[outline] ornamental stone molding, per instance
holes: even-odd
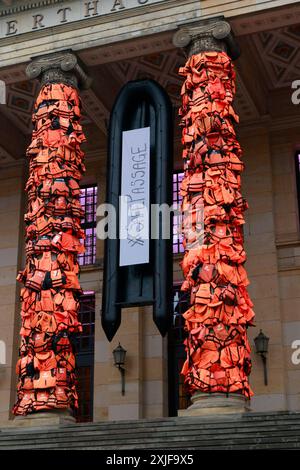
[[[0,3],[0,17],[3,17],[22,12],[53,5],[64,3],[67,2],[64,0],[43,0],[32,2],[34,1],[21,1],[17,2],[11,1],[5,1],[1,0]]]
[[[224,20],[224,17],[218,17],[207,20],[199,21],[179,26],[178,30],[173,37],[173,44],[177,47],[184,48],[189,56],[204,51],[212,51],[227,52],[230,57],[234,60],[238,58],[240,54],[240,49],[238,44],[234,37],[230,24]]]
[[[26,67],[26,74],[29,79],[39,79],[41,86],[47,83],[64,83],[71,86],[85,90],[89,88],[92,80],[85,72],[79,62],[75,54],[68,50],[69,51],[64,51],[32,58],[32,62]]]

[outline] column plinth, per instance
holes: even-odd
[[[25,416],[17,416],[7,425],[4,427],[15,428],[36,428],[54,426],[67,425],[71,425],[76,423],[76,419],[72,415],[69,410],[47,410],[45,411],[37,412],[29,414]]]
[[[227,394],[229,395],[215,393],[211,394],[197,392],[191,397],[192,404],[187,410],[178,410],[178,416],[186,417],[187,416],[200,416],[215,415],[217,416],[229,414],[241,414],[250,410],[249,406],[249,402],[242,394]]]

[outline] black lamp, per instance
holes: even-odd
[[[262,359],[263,363],[264,371],[264,382],[266,386],[268,384],[267,375],[267,364],[266,366],[268,349],[269,338],[260,330],[260,332],[258,335],[254,340],[256,349],[256,353],[260,355]]]
[[[125,370],[123,366],[125,365],[126,350],[119,343],[117,347],[113,350],[114,364],[120,371],[121,375],[122,383],[122,395],[125,395]]]

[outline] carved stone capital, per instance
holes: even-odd
[[[70,51],[64,51],[32,58],[32,62],[26,67],[26,74],[29,79],[39,79],[42,85],[49,83],[64,83],[71,86],[82,89],[88,89],[91,84],[91,79],[85,72],[82,67],[78,62],[76,55]]]
[[[238,44],[233,35],[230,24],[222,18],[213,18],[213,19],[196,22],[180,26],[179,28],[173,37],[173,44],[177,47],[185,48],[189,56],[205,51],[225,51],[233,60],[238,58],[240,54],[240,49]]]

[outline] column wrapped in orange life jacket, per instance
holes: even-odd
[[[240,175],[244,167],[242,160],[242,150],[236,136],[233,124],[239,120],[233,109],[232,104],[235,92],[235,72],[232,61],[226,52],[209,51],[193,54],[179,72],[185,79],[182,89],[182,106],[179,113],[181,118],[184,168],[185,172],[181,187],[183,218],[183,231],[185,252],[182,264],[185,280],[181,289],[190,292],[190,308],[184,315],[186,321],[185,325],[188,335],[185,344],[187,358],[182,369],[186,386],[190,393],[205,392],[241,393],[248,398],[253,395],[247,379],[251,369],[250,348],[247,336],[247,327],[253,324],[253,306],[246,289],[249,282],[243,267],[246,258],[243,246],[243,213],[247,207],[247,202],[241,197],[241,180]],[[199,230],[199,215],[201,219],[202,230]]]
[[[30,174],[26,188],[29,195],[28,210],[25,216],[26,228],[26,269],[17,277],[26,285],[22,290],[22,318],[20,358],[17,370],[19,376],[18,395],[13,411],[17,415],[25,415],[32,412],[60,408],[78,408],[78,399],[76,391],[75,364],[72,336],[82,330],[77,317],[79,305],[77,296],[81,291],[78,279],[79,266],[77,260],[77,254],[82,253],[84,249],[80,240],[83,236],[80,226],[82,211],[79,200],[79,180],[85,169],[80,145],[85,139],[79,122],[81,105],[77,89],[62,83],[50,83],[43,86],[37,98],[33,114],[34,129],[31,143],[27,152],[30,168]]]

